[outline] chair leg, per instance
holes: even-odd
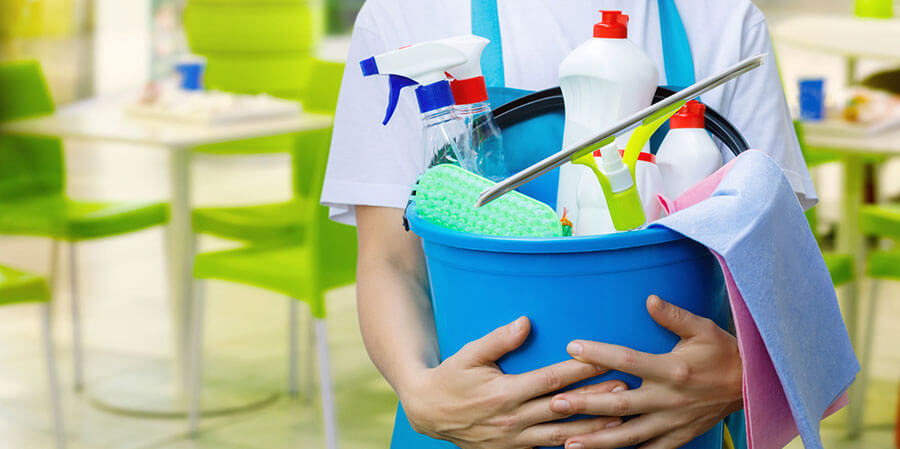
[[[77,251],[75,242],[71,242],[69,246],[70,295],[71,296],[72,344],[74,371],[74,385],[75,391],[79,392],[83,390],[84,384],[83,351],[82,333],[78,274]]]
[[[873,279],[871,282],[871,290],[868,311],[864,328],[865,335],[862,343],[861,370],[858,377],[859,400],[863,401],[859,406],[851,409],[851,415],[849,418],[852,425],[856,425],[856,428],[862,429],[865,412],[866,394],[870,372],[872,355],[874,347],[874,331],[877,314],[878,296],[880,284],[879,280]]]
[[[316,362],[315,358],[316,346],[315,321],[310,308],[306,308],[305,321],[307,331],[306,344],[306,357],[305,366],[306,370],[305,381],[305,396],[304,398],[307,403],[312,403],[314,394],[315,384],[315,370]]]
[[[326,444],[327,449],[337,449],[338,445],[336,413],[334,401],[333,385],[330,371],[330,367],[328,343],[326,323],[324,319],[315,319],[316,344],[319,362],[319,370],[322,407]]]
[[[59,255],[61,243],[57,240],[53,239],[51,243],[51,255],[48,270],[47,280],[51,293],[55,292],[56,281],[58,276],[59,259]]]
[[[298,374],[298,301],[289,297],[288,323],[288,392],[291,397],[296,397],[299,389]]]
[[[193,300],[193,309],[191,315],[189,371],[188,398],[189,402],[188,415],[189,434],[192,438],[198,433],[202,392],[203,360],[203,347],[205,288],[203,281],[195,281],[195,294]]]
[[[44,344],[45,362],[47,371],[49,392],[53,417],[53,422],[57,449],[65,449],[66,445],[65,428],[61,402],[61,395],[58,380],[54,347],[52,336],[52,319],[51,302],[41,305],[43,342]]]

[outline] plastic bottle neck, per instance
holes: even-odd
[[[440,108],[422,113],[421,117],[425,126],[431,126],[453,120],[457,118],[453,112],[453,108],[449,106]]]
[[[472,116],[484,113],[490,112],[491,110],[490,104],[486,101],[476,103],[459,105],[455,106],[455,110],[459,116]]]

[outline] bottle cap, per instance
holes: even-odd
[[[421,113],[425,113],[445,107],[454,105],[453,95],[449,81],[445,80],[427,85],[417,87],[415,91],[418,104]]]
[[[488,97],[485,80],[483,76],[476,77],[460,80],[451,80],[451,86],[454,100],[457,105],[467,105],[487,101]]]
[[[594,38],[619,39],[626,39],[628,35],[628,28],[629,16],[624,14],[620,11],[609,11],[601,10],[602,16],[601,22],[594,24]]]
[[[689,102],[678,111],[670,120],[670,129],[695,128],[705,128],[705,113],[706,107],[701,102],[694,100]]]

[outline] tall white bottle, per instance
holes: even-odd
[[[618,11],[602,11],[602,21],[594,26],[593,38],[578,46],[562,63],[559,70],[560,83],[565,103],[566,118],[563,145],[567,147],[582,142],[618,121],[650,105],[659,82],[659,75],[657,67],[641,48],[628,40],[628,16]],[[557,205],[557,211],[561,214],[565,208],[572,221],[577,223],[578,213],[577,194],[582,176],[596,177],[586,167],[567,163],[561,167]],[[618,137],[616,148],[625,148],[630,134]]]
[[[721,153],[705,128],[705,106],[697,101],[691,101],[670,119],[670,131],[664,140],[657,154],[657,164],[662,175],[665,195],[673,200],[720,168],[723,161]]]

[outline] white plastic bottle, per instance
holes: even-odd
[[[705,128],[705,106],[697,101],[691,101],[670,119],[670,131],[657,152],[657,164],[662,175],[665,195],[672,199],[676,199],[693,186],[713,173],[721,167],[723,162],[721,152]]]
[[[627,40],[628,30],[628,16],[618,11],[602,11],[602,21],[594,26],[593,38],[580,45],[562,62],[559,70],[560,84],[565,102],[566,118],[563,144],[566,147],[580,143],[613,124],[617,121],[649,106],[659,81],[658,69],[640,47]],[[586,167],[566,163],[561,167],[557,205],[557,211],[561,214],[564,208],[575,223],[578,219],[577,191],[583,175],[593,176]],[[625,147],[630,134],[618,137],[616,148]]]
[[[662,207],[657,199],[657,195],[664,192],[664,187],[661,173],[657,164],[656,156],[648,152],[642,152],[637,160],[635,170],[635,176],[638,190],[647,221],[652,222],[660,218],[662,214]],[[625,152],[623,150],[619,150],[621,155]]]

